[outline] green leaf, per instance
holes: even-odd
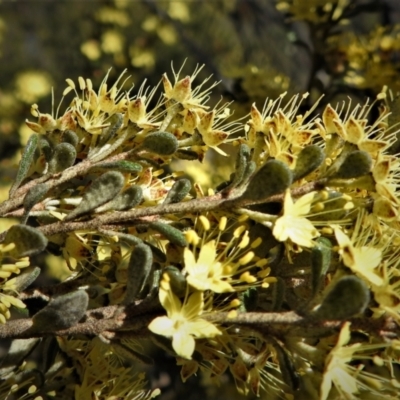
[[[109,128],[102,133],[100,137],[100,140],[98,146],[99,147],[103,146],[106,143],[112,138],[114,137],[117,132],[121,127],[123,123],[123,115],[120,113],[116,113],[111,116],[108,121],[110,124]]]
[[[66,169],[72,166],[76,158],[76,150],[74,146],[68,143],[59,143],[54,149],[52,157],[49,163],[48,170],[49,173],[56,173],[61,172]]]
[[[75,147],[77,146],[79,142],[79,138],[77,134],[73,131],[71,130],[67,130],[62,133],[62,139],[61,137],[62,142],[68,143]]]
[[[37,134],[31,135],[23,152],[22,155],[18,170],[17,175],[13,184],[10,190],[9,195],[11,198],[15,192],[26,177],[34,159],[35,152],[38,145],[39,139]]]
[[[372,165],[372,159],[370,155],[366,152],[357,150],[349,153],[341,165],[336,173],[329,177],[331,179],[348,179],[357,178],[367,174],[371,171]]]
[[[9,290],[15,292],[20,292],[24,290],[30,286],[36,279],[40,275],[41,269],[38,267],[31,267],[27,268],[24,268],[22,272],[7,282],[8,283],[13,282],[13,286],[8,286],[3,290]]]
[[[107,169],[116,170],[122,172],[134,173],[141,172],[143,168],[140,164],[128,161],[122,160],[118,161],[101,163],[94,166],[96,168]]]
[[[319,308],[312,312],[311,316],[318,319],[331,320],[345,320],[363,312],[369,304],[370,294],[368,287],[362,280],[355,276],[349,275],[351,276],[345,276],[332,283],[326,289],[326,293]]]
[[[176,157],[180,159],[187,160],[198,160],[199,158],[199,156],[197,152],[190,150],[182,149],[178,149],[175,154]]]
[[[235,166],[235,170],[233,178],[231,184],[229,185],[231,188],[239,186],[243,181],[244,175],[245,177],[246,170],[251,158],[250,148],[245,144],[240,144],[238,152],[236,157]]]
[[[34,329],[40,331],[54,331],[62,329],[66,329],[75,325],[84,317],[88,306],[88,301],[89,299],[87,293],[83,290],[77,290],[77,291],[52,298],[50,301],[45,307],[33,316],[32,320]]]
[[[46,161],[49,162],[51,159],[53,152],[52,146],[50,144],[47,138],[41,137],[40,136],[39,145],[40,151],[42,152]]]
[[[2,357],[0,364],[0,378],[6,379],[8,374],[12,372],[17,369],[35,348],[39,344],[40,340],[39,338],[30,338],[26,339],[15,339],[11,342],[11,346],[5,356]]]
[[[70,220],[78,216],[93,210],[98,207],[106,203],[116,197],[122,189],[124,185],[124,177],[120,172],[114,171],[109,171],[97,178],[85,192],[82,197],[82,201],[64,220]]]
[[[40,252],[44,250],[47,246],[48,240],[40,231],[30,226],[18,224],[13,226],[7,231],[6,236],[4,242],[5,244],[14,243],[16,247],[11,253],[12,256],[18,258],[32,255]]]
[[[315,245],[311,251],[311,271],[312,295],[314,296],[318,291],[322,285],[331,262],[332,246],[330,240],[324,237],[320,237],[315,240]]]
[[[45,183],[41,183],[43,184],[38,184],[30,188],[26,194],[23,201],[24,213],[24,217],[22,222],[21,220],[21,223],[25,223],[28,216],[29,211],[38,203],[44,198],[47,193],[49,186]]]
[[[185,178],[181,178],[176,181],[175,182],[169,191],[163,203],[164,205],[167,204],[177,203],[183,200],[190,191],[192,186],[190,180],[189,180]]]
[[[143,197],[143,192],[140,186],[133,185],[127,189],[120,193],[111,201],[106,204],[97,211],[102,212],[108,210],[122,211],[130,209],[136,206],[142,201]]]
[[[239,309],[240,312],[249,312],[254,311],[257,309],[259,297],[258,295],[258,291],[256,287],[250,287],[245,291],[239,294],[239,298],[241,302]]]
[[[150,228],[155,230],[160,233],[167,238],[170,242],[179,246],[183,247],[187,246],[187,242],[183,233],[179,230],[167,224],[160,222],[156,221],[158,222],[153,222],[149,224]]]
[[[144,244],[140,244],[135,246],[131,254],[128,267],[128,273],[126,291],[126,295],[124,300],[124,304],[131,304],[137,299],[140,293],[144,288],[148,281],[152,273],[153,261],[153,255],[150,247]]]
[[[325,157],[322,149],[317,145],[309,145],[301,150],[301,151],[298,155],[295,168],[293,172],[293,181],[298,180],[306,176],[317,169],[323,162]]]
[[[166,266],[162,271],[162,272],[167,274],[170,279],[170,283],[173,293],[179,297],[185,296],[187,284],[184,276],[180,270],[177,267],[173,266]]]
[[[174,154],[177,150],[179,145],[178,141],[174,135],[168,132],[155,132],[147,135],[144,139],[139,149],[144,149],[153,153],[165,156]]]
[[[277,160],[269,160],[257,171],[251,179],[245,191],[241,197],[241,199],[259,202],[266,200],[271,196],[277,194],[282,193],[292,184],[292,173],[288,166],[282,162]]]

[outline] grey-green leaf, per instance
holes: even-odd
[[[35,152],[39,141],[38,135],[35,134],[31,135],[23,152],[22,155],[18,170],[17,175],[9,193],[11,198],[15,192],[18,188],[27,175],[30,168],[34,159]]]
[[[324,237],[319,237],[321,238],[316,239],[315,244],[311,251],[311,267],[312,295],[314,296],[318,291],[321,287],[331,262],[332,246],[330,240]]]
[[[72,166],[76,158],[76,149],[72,144],[68,143],[59,143],[54,149],[52,157],[49,163],[48,170],[49,173],[56,173],[61,172],[66,169]]]
[[[176,157],[180,159],[187,160],[197,160],[199,159],[199,155],[195,151],[183,149],[178,149],[175,154]]]
[[[301,150],[297,158],[295,168],[293,172],[293,180],[295,181],[300,179],[306,176],[317,169],[324,161],[324,153],[322,149],[317,145],[309,145]]]
[[[329,178],[334,179],[348,179],[357,178],[364,175],[368,174],[371,170],[372,166],[372,158],[367,152],[363,151],[356,150],[348,154],[344,161],[341,165],[336,173]]]
[[[118,194],[113,200],[101,207],[101,211],[109,210],[122,211],[130,209],[136,206],[142,201],[143,197],[143,192],[140,186],[133,185],[121,193]]]
[[[52,146],[50,144],[48,139],[44,137],[41,137],[39,141],[39,146],[40,150],[43,154],[46,161],[49,162],[51,159],[53,152]]]
[[[11,227],[7,232],[4,242],[6,244],[15,243],[15,248],[12,250],[11,255],[17,258],[28,256],[38,253],[44,250],[47,246],[48,240],[40,231],[30,226],[18,224]]]
[[[25,223],[28,216],[29,211],[38,203],[44,198],[48,190],[48,186],[46,183],[42,183],[34,186],[29,189],[25,196],[23,201],[24,213],[24,217],[22,223]]]
[[[238,152],[236,157],[235,166],[235,170],[234,175],[232,181],[230,185],[231,188],[235,187],[241,184],[243,180],[248,164],[250,161],[251,156],[250,152],[250,148],[245,144],[240,144]]]
[[[128,274],[126,290],[126,295],[124,300],[124,304],[129,304],[135,301],[142,290],[148,281],[150,276],[151,276],[153,264],[153,255],[150,247],[144,244],[138,244],[133,250],[130,257],[128,268]]]
[[[119,171],[109,171],[97,178],[85,192],[82,197],[82,201],[64,220],[70,220],[78,216],[88,212],[102,205],[116,197],[122,189],[124,185],[124,177]]]
[[[174,154],[177,150],[179,145],[178,141],[174,135],[168,132],[164,132],[158,131],[160,132],[149,133],[144,139],[140,147],[142,150],[142,148],[153,153],[166,156]]]
[[[142,171],[142,167],[140,164],[128,161],[122,160],[118,161],[112,162],[106,162],[95,165],[96,168],[115,170],[122,172],[135,173],[140,172]]]
[[[176,181],[175,182],[169,191],[163,203],[164,205],[167,204],[177,203],[183,200],[190,191],[192,186],[190,180],[189,180],[185,178],[181,178]]]
[[[109,119],[110,125],[108,129],[104,132],[102,133],[98,147],[102,146],[103,145],[109,141],[117,132],[121,127],[123,123],[123,116],[121,113],[117,113],[112,115]]]
[[[69,328],[77,324],[84,316],[88,306],[88,294],[83,290],[77,290],[77,291],[59,296],[52,299],[50,301],[45,307],[33,316],[32,320],[34,329],[40,331],[52,331]]]
[[[9,289],[11,290],[12,289],[13,291],[20,292],[24,290],[30,286],[36,279],[39,275],[41,271],[42,270],[38,267],[31,267],[27,268],[24,268],[20,274],[13,278],[14,285]]]
[[[73,131],[71,130],[67,130],[62,133],[62,142],[68,143],[75,147],[76,147],[79,142],[79,138],[77,134]]]
[[[277,160],[269,160],[254,174],[241,198],[243,200],[247,200],[256,202],[260,202],[275,194],[283,193],[292,183],[292,173],[288,166],[282,162]]]
[[[180,270],[177,267],[173,266],[166,266],[162,271],[162,272],[167,274],[170,279],[170,283],[173,293],[179,297],[185,296],[187,284],[184,276]]]
[[[179,246],[183,247],[187,246],[187,242],[183,233],[179,230],[175,228],[170,225],[160,222],[156,221],[158,222],[153,222],[149,224],[149,227],[157,231],[167,238],[170,242]]]
[[[6,379],[8,374],[17,369],[20,365],[29,355],[35,348],[39,344],[40,338],[29,338],[27,339],[14,339],[6,355],[1,359],[0,366],[0,378]]]
[[[323,298],[322,302],[318,309],[311,313],[311,316],[318,319],[331,320],[344,320],[352,317],[364,311],[368,305],[370,298],[370,293],[366,284],[358,277],[352,275],[348,276],[345,276],[332,283],[326,290],[326,294]]]

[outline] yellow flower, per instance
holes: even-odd
[[[283,242],[289,239],[294,243],[306,247],[313,247],[314,243],[312,239],[318,237],[319,233],[310,221],[303,216],[309,213],[315,192],[311,192],[303,196],[294,203],[289,190],[287,190],[285,194],[283,210],[283,215],[277,219],[274,225],[273,232],[274,237],[279,241]]]
[[[320,400],[325,400],[327,399],[333,383],[342,397],[340,398],[351,398],[348,396],[358,392],[356,377],[351,374],[350,366],[345,365],[350,362],[354,353],[359,348],[358,344],[351,346],[343,347],[350,341],[350,323],[346,322],[341,330],[337,343],[328,355],[325,364],[325,369],[322,382],[320,389]]]
[[[223,280],[225,277],[223,263],[216,261],[216,243],[214,239],[202,246],[198,257],[197,262],[192,251],[185,247],[184,253],[185,269],[188,275],[187,278],[187,282],[193,287],[200,291],[211,290],[216,293],[220,293],[233,291],[232,286],[227,281]]]
[[[204,300],[202,292],[193,292],[190,296],[183,304],[172,292],[167,275],[164,275],[160,285],[159,298],[162,305],[167,312],[167,316],[157,317],[150,324],[148,328],[154,333],[168,337],[172,337],[172,346],[176,353],[183,358],[190,359],[195,349],[195,338],[212,338],[222,333],[211,323],[199,317],[204,310]]]
[[[375,271],[382,259],[382,252],[379,248],[364,246],[354,247],[350,239],[339,227],[334,228],[336,238],[340,248],[339,253],[342,257],[344,265],[351,269],[355,274],[362,278],[370,284],[378,286],[383,285],[383,279]]]
[[[394,380],[388,378],[378,373],[373,373],[365,369],[365,361],[369,364],[376,363],[378,359],[382,366],[386,364],[390,368],[391,361],[382,359],[379,355],[379,352],[389,346],[389,343],[362,343],[358,342],[354,344],[348,345],[351,337],[350,326],[350,322],[346,322],[341,329],[337,343],[326,357],[324,372],[320,388],[320,400],[327,400],[333,384],[340,395],[334,398],[344,399],[365,398],[362,394],[367,393],[372,396],[383,397],[382,391],[390,398],[394,394],[398,395],[398,389]]]

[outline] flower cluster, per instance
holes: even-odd
[[[142,85],[135,95],[122,74],[111,87],[105,78],[97,92],[90,80],[79,78],[78,85],[68,79],[64,96],[75,95],[63,114],[42,114],[36,105],[31,108],[38,121],[26,123],[34,131],[23,153],[16,179],[10,190],[10,200],[0,205],[1,214],[22,218],[20,223],[8,230],[0,250],[3,258],[15,248],[15,263],[1,265],[0,320],[6,322],[9,306],[24,307],[17,295],[33,282],[41,270],[28,270],[21,281],[5,280],[29,264],[26,258],[47,248],[58,249],[70,271],[69,278],[42,296],[47,304],[32,317],[32,329],[59,337],[55,348],[67,354],[73,363],[64,363],[60,371],[72,364],[76,373],[71,381],[77,398],[98,397],[145,398],[154,395],[142,389],[143,379],[130,370],[122,370],[114,362],[114,357],[147,359],[124,344],[124,339],[147,338],[177,358],[183,380],[201,370],[213,381],[230,371],[241,393],[271,391],[278,395],[307,397],[310,387],[320,388],[318,397],[325,399],[336,390],[340,396],[360,396],[378,381],[388,395],[396,391],[396,357],[387,355],[379,370],[387,370],[392,379],[375,379],[363,354],[377,361],[389,346],[376,329],[365,330],[361,342],[350,342],[351,331],[366,329],[368,318],[399,320],[398,250],[399,198],[396,149],[397,133],[389,118],[390,106],[383,91],[372,104],[337,107],[326,104],[320,116],[316,113],[318,102],[307,111],[303,107],[308,95],[295,96],[285,104],[285,96],[266,101],[261,113],[254,103],[246,119],[234,119],[228,104],[206,105],[211,88],[194,84],[200,68],[192,75],[182,78],[175,72],[173,84],[165,73],[161,81],[162,93]],[[175,166],[194,161],[208,162],[207,157],[232,157],[231,175],[209,189],[202,186],[192,167],[180,172]],[[104,340],[64,339],[65,332],[94,329],[93,318],[110,308],[118,311],[104,318],[104,330],[93,332]],[[344,324],[339,337],[328,321],[338,323],[356,316],[364,324]],[[48,371],[41,392],[54,386]],[[102,377],[95,377],[100,364]],[[129,385],[124,382],[129,371]]]

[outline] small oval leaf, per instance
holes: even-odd
[[[324,152],[319,146],[315,145],[309,145],[301,150],[297,158],[295,168],[293,172],[293,180],[295,181],[300,179],[306,176],[317,169],[324,161]]]
[[[64,219],[66,220],[70,220],[78,216],[88,212],[100,206],[113,199],[122,189],[124,185],[124,177],[119,171],[110,171],[105,173],[95,180],[93,182],[83,195],[81,203]]]
[[[11,198],[15,192],[18,188],[27,175],[34,158],[35,152],[38,145],[39,139],[37,134],[30,135],[30,137],[23,151],[16,178],[11,188],[9,194]]]
[[[59,143],[54,149],[52,157],[49,163],[48,170],[49,173],[56,173],[61,172],[66,169],[72,166],[76,158],[76,150],[74,146],[68,143]]]
[[[87,309],[89,299],[87,293],[83,290],[77,290],[77,291],[59,296],[52,299],[50,301],[44,308],[34,315],[32,319],[33,323],[33,327],[39,331],[53,331],[62,329],[66,329],[75,325],[83,318]]]
[[[178,141],[174,135],[168,132],[163,132],[159,131],[161,132],[156,132],[148,134],[144,139],[141,145],[141,148],[145,149],[153,153],[161,155],[165,155],[165,156],[174,154],[177,150],[179,145]]]
[[[142,290],[148,281],[150,276],[151,276],[153,263],[153,255],[150,247],[144,244],[138,244],[134,249],[131,254],[128,267],[128,273],[126,291],[126,295],[124,300],[124,304],[129,304],[135,301]]]
[[[250,181],[245,191],[240,199],[258,202],[268,199],[271,196],[277,194],[282,193],[292,184],[292,173],[288,166],[282,162],[277,160],[269,160],[257,171]]]
[[[18,258],[32,255],[40,252],[44,250],[47,246],[48,240],[40,231],[30,226],[22,225],[18,224],[11,227],[7,232],[4,242],[5,244],[14,243],[16,247],[11,253],[14,257]]]
[[[167,238],[170,242],[179,246],[183,247],[187,246],[187,242],[183,233],[179,230],[167,224],[160,222],[156,221],[158,222],[153,222],[149,224],[149,227],[155,230],[160,233]]]
[[[346,276],[341,278],[327,287],[326,292],[321,304],[318,309],[311,313],[311,316],[318,319],[331,320],[344,320],[352,317],[364,311],[368,305],[370,298],[369,290],[366,284],[359,278],[351,275],[352,276]]]
[[[168,204],[177,203],[183,200],[190,191],[192,186],[190,180],[189,180],[185,178],[181,178],[176,181],[171,188],[168,193],[163,203],[164,204]]]
[[[344,161],[341,165],[336,173],[329,178],[334,179],[348,179],[357,178],[367,174],[371,171],[372,165],[372,159],[370,155],[366,152],[357,150],[352,152],[348,154]]]

